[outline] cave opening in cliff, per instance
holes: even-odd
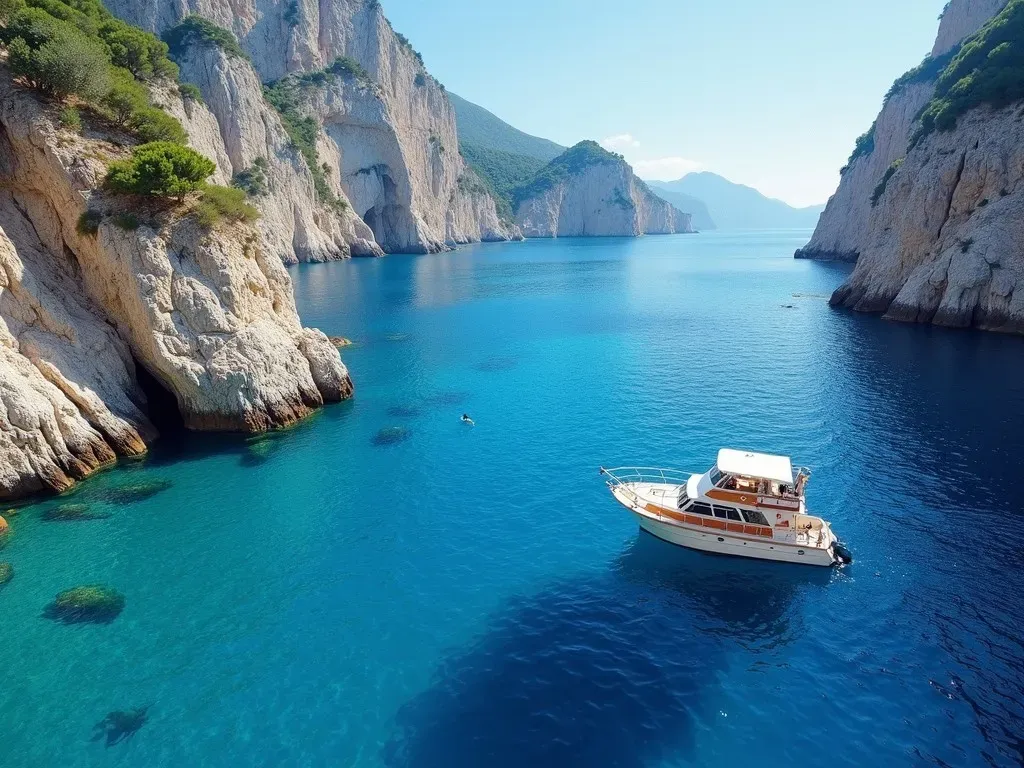
[[[146,412],[150,420],[163,437],[178,434],[185,432],[185,421],[180,409],[177,399],[173,393],[137,359],[134,359],[137,381],[147,400]]]
[[[372,207],[364,214],[363,219],[366,224],[372,231],[376,240],[380,243],[380,225],[379,218],[376,206]]]

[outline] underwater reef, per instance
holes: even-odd
[[[113,711],[107,714],[104,719],[94,725],[93,741],[104,740],[107,747],[111,747],[131,738],[144,726],[148,719],[148,711],[151,705],[124,711]]]
[[[393,426],[384,428],[377,432],[371,440],[371,444],[378,447],[393,445],[403,442],[411,437],[411,430],[400,426]]]
[[[64,504],[59,506],[47,509],[40,514],[40,519],[47,522],[76,522],[107,519],[111,517],[110,513],[96,512],[86,504]]]
[[[44,617],[68,624],[81,623],[110,623],[121,613],[125,604],[125,597],[112,588],[102,585],[88,585],[73,588],[59,593],[51,604],[44,610]]]

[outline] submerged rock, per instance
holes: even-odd
[[[44,511],[40,516],[43,521],[50,522],[73,522],[106,519],[111,517],[110,513],[96,512],[86,504],[64,504]]]
[[[414,418],[420,415],[421,411],[417,408],[412,406],[393,406],[388,408],[387,413],[389,416],[397,418]]]
[[[0,516],[0,537],[9,531],[9,524],[3,516]]]
[[[382,429],[372,438],[371,443],[375,446],[384,446],[397,444],[403,442],[409,438],[412,434],[410,430],[404,427],[398,426],[395,426]]]
[[[10,563],[4,562],[0,564],[0,587],[2,587],[8,583],[13,579],[14,573],[13,567]]]
[[[352,341],[344,337],[336,336],[329,336],[328,338],[331,343],[336,347],[340,348],[352,345],[353,343]]]
[[[51,604],[44,610],[44,617],[68,624],[79,623],[111,623],[121,612],[125,604],[124,596],[112,588],[102,585],[88,585],[73,588],[59,593]]]
[[[435,394],[425,398],[424,402],[430,405],[439,406],[454,406],[461,405],[468,400],[470,396],[467,392],[449,391]]]
[[[107,500],[117,504],[130,504],[150,498],[170,488],[173,484],[170,480],[158,479],[159,480],[146,481],[113,488],[108,491],[106,495]]]
[[[267,462],[278,449],[278,444],[276,439],[263,439],[248,443],[246,452],[241,456],[240,463],[244,466],[257,466]]]
[[[111,747],[134,736],[148,720],[148,711],[151,705],[124,711],[115,711],[108,713],[106,717],[94,726],[94,732],[93,741],[105,740],[106,746]]]

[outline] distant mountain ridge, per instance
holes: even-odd
[[[662,192],[687,195],[705,203],[712,220],[721,229],[814,228],[824,208],[824,204],[800,208],[793,207],[782,201],[768,197],[752,187],[735,183],[711,172],[694,172],[672,182],[648,181],[658,194]]]

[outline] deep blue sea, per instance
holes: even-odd
[[[900,324],[830,309],[826,299],[851,268],[792,259],[809,231],[486,244],[439,255],[302,266],[291,271],[303,321],[356,342],[342,353],[356,380],[356,397],[268,438],[169,436],[144,460],[84,482],[74,497],[106,518],[52,523],[40,517],[56,500],[25,506],[10,520],[14,533],[0,555],[17,573],[0,592],[0,766],[360,766],[394,768],[751,766],[1019,765],[1024,759],[1024,471],[1024,339]],[[808,502],[848,543],[857,561],[842,571],[729,559],[678,549],[650,537],[612,500],[598,475],[599,465],[663,465],[703,472],[724,445],[786,454],[814,469]],[[59,624],[41,615],[57,591],[90,582],[110,584],[126,596],[124,612],[108,624]],[[149,717],[133,736],[108,747],[96,724],[110,712],[145,706]],[[162,478],[172,487],[136,504],[112,504],[111,488]]]

